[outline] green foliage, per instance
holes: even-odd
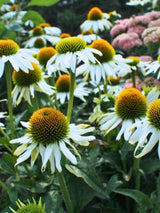
[[[32,21],[36,27],[38,25],[41,23],[45,22],[45,21],[41,15],[39,15],[41,14],[37,12],[32,10],[29,10],[22,19],[23,23],[24,23],[28,20]]]
[[[28,5],[29,6],[44,6],[48,7],[55,4],[61,0],[44,0],[46,1],[42,0],[31,0]]]

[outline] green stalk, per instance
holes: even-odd
[[[136,190],[140,190],[140,175],[139,171],[140,165],[140,159],[134,158],[134,167],[135,181],[135,188]],[[135,207],[135,208],[134,212],[137,213],[138,213],[138,205],[136,202]]]
[[[57,99],[57,93],[56,95],[57,91],[55,91],[54,95],[55,105],[56,109],[59,109],[59,105]],[[54,86],[55,86],[55,80],[53,75],[50,79],[51,81],[51,85]]]
[[[71,70],[70,75],[70,88],[69,92],[70,92],[69,96],[69,100],[67,112],[67,117],[69,121],[70,122],[72,111],[73,105],[74,95],[75,81],[76,76],[75,73],[74,74]]]
[[[0,127],[0,131],[2,134],[7,140],[9,143],[9,139],[7,135],[2,128],[3,127]],[[11,148],[6,144],[4,144],[5,148],[12,154],[13,154],[13,152]]]
[[[135,72],[132,68],[132,77],[133,87],[136,88],[136,79]]]
[[[32,98],[32,100],[33,110],[36,111],[39,109],[38,101],[36,97]]]
[[[63,173],[64,172],[59,172],[57,171],[58,178],[59,180],[60,186],[64,201],[65,201],[66,209],[67,209],[67,213],[73,213],[73,209],[71,200],[69,194],[66,184],[65,179]]]
[[[13,118],[13,111],[12,96],[12,83],[11,70],[11,66],[10,62],[7,62],[5,66],[5,73],[6,79],[7,89],[8,103],[8,107],[9,117],[11,132],[11,138],[12,140],[15,136],[15,130]]]

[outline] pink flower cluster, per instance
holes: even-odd
[[[156,43],[160,41],[160,11],[152,11],[142,15],[134,15],[129,18],[126,18],[122,20],[117,20],[115,24],[112,28],[110,32],[111,37],[113,38],[112,43],[114,47],[125,51],[138,46],[138,47],[146,45],[148,48],[151,43]]]
[[[129,50],[134,47],[137,46],[141,46],[143,42],[142,41],[139,37],[137,33],[132,32],[130,33],[123,33],[119,35],[113,40],[112,44],[114,48],[118,47],[123,50]]]
[[[158,27],[152,27],[145,30],[144,31],[142,34],[143,41],[146,46],[148,47],[152,44],[155,43],[159,43],[160,41],[160,26]]]

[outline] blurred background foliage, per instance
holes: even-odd
[[[116,9],[117,13],[122,14],[122,18],[128,17],[132,14],[136,14],[138,13],[138,9],[134,7],[131,7],[124,4],[128,1],[126,0],[111,0],[113,1],[107,0],[60,0],[59,2],[54,5],[50,7],[41,7],[33,6],[30,8],[36,11],[37,11],[41,14],[43,18],[53,26],[57,26],[57,27],[61,28],[62,32],[66,32],[71,34],[72,36],[76,35],[80,33],[80,25],[87,19],[87,15],[90,9],[95,6],[99,7],[102,11],[107,13]]]

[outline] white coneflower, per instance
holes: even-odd
[[[31,106],[31,97],[34,98],[35,94],[34,95],[35,91],[39,91],[45,93],[49,95],[53,95],[54,91],[54,88],[46,83],[44,79],[45,76],[44,75],[42,70],[37,64],[33,63],[32,62],[33,69],[30,69],[28,74],[22,71],[24,70],[19,70],[18,72],[15,70],[13,70],[12,77],[13,82],[15,85],[15,86],[12,92],[13,100],[13,104],[15,105],[20,103],[23,97]]]
[[[90,46],[90,47],[98,50],[103,53],[102,54],[101,56],[97,55],[95,55],[95,56],[100,63],[90,64],[90,69],[89,69],[83,74],[87,76],[84,78],[86,78],[90,77],[92,81],[98,84],[99,84],[101,80],[102,80],[106,81],[106,77],[114,76],[112,77],[116,78],[117,76],[121,76],[124,75],[129,72],[130,72],[130,65],[126,64],[127,60],[126,60],[120,55],[116,55],[116,52],[112,45],[106,40],[104,39],[99,39],[94,41],[93,41]]]
[[[52,72],[54,72],[58,70],[61,70],[67,72],[69,68],[74,74],[76,71],[78,65],[78,69],[82,71],[87,70],[89,67],[89,61],[92,61],[90,62],[95,63],[97,59],[94,57],[93,53],[102,55],[101,54],[100,51],[97,50],[92,48],[87,47],[87,46],[86,42],[82,39],[78,37],[69,37],[63,39],[57,43],[56,48],[57,54],[56,54],[48,61],[47,66],[48,70],[52,69]]]
[[[87,18],[87,20],[82,23],[80,27],[82,31],[83,30],[86,31],[92,29],[95,34],[98,34],[99,31],[109,30],[112,26],[112,23],[108,20],[105,18],[104,14],[101,9],[97,7],[93,7],[93,9],[92,7],[88,13]]]
[[[61,160],[61,152],[69,160],[74,164],[78,164],[76,158],[72,153],[67,146],[70,146],[77,155],[79,155],[78,152],[70,140],[80,145],[84,146],[88,146],[90,141],[94,140],[96,138],[93,136],[84,136],[85,133],[93,132],[94,128],[89,126],[85,124],[77,125],[73,124],[69,124],[68,120],[64,114],[57,110],[53,108],[46,107],[35,111],[31,117],[28,122],[21,122],[22,125],[27,128],[25,135],[20,138],[14,139],[9,142],[14,143],[20,143],[21,145],[16,149],[14,154],[19,156],[16,165],[20,164],[26,160],[31,156],[31,164],[32,166],[40,153],[42,160],[42,166],[41,168],[43,172],[46,167],[48,161],[50,162],[51,170],[52,174],[56,169],[60,172],[62,171]]]
[[[104,131],[105,134],[107,134],[116,127],[121,124],[121,128],[115,140],[119,140],[121,137],[123,133],[125,138],[123,139],[128,140],[131,134],[131,131],[129,131],[133,124],[138,121],[142,119],[146,116],[147,108],[148,104],[147,99],[142,93],[141,91],[135,88],[126,88],[128,89],[123,89],[119,95],[115,103],[114,112],[105,113],[102,117],[99,123],[100,123],[100,129]]]
[[[158,59],[152,62],[146,63],[146,65],[144,69],[144,74],[147,75],[153,73],[156,75],[157,79],[160,79],[160,55],[156,58]]]
[[[20,49],[17,43],[12,40],[8,39],[9,40],[0,40],[0,78],[1,78],[4,72],[5,66],[5,64],[9,61],[12,66],[15,70],[19,71],[19,69],[22,69],[25,73],[29,72],[28,69],[32,69],[33,68],[31,62],[38,63],[38,61],[31,55],[29,50],[25,49]]]
[[[29,40],[25,41],[24,43],[26,48],[29,47],[29,48],[34,47],[34,42],[35,42],[37,38],[42,38],[40,39],[44,40],[45,43],[48,42],[52,44],[52,45],[56,45],[57,43],[60,39],[59,37],[55,36],[47,35],[43,28],[38,26],[39,27],[35,27],[29,32],[30,36]]]
[[[158,143],[158,155],[160,159],[160,99],[156,99],[150,104],[147,111],[147,116],[140,122],[138,122],[131,128],[132,132],[135,128],[135,130],[129,139],[129,142],[132,144],[136,144],[136,147],[134,152],[134,156],[137,158],[139,158],[145,155],[152,150],[154,146]]]
[[[69,100],[69,95],[70,79],[70,75],[66,74],[64,74],[60,76],[57,80],[55,84],[56,89],[57,99],[61,102],[59,103],[64,104],[64,102]],[[90,91],[90,89],[85,87],[87,83],[86,82],[82,82],[78,83],[75,82],[74,96],[82,100],[82,101],[86,101],[84,97],[89,95]]]

